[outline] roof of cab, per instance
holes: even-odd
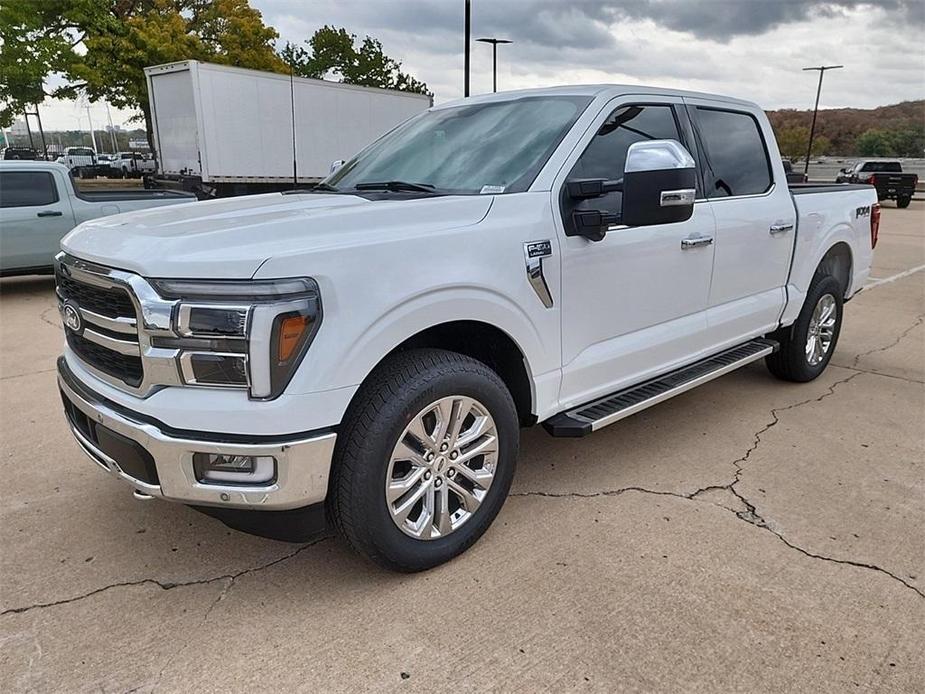
[[[506,101],[523,97],[548,96],[583,96],[612,98],[618,96],[632,94],[662,96],[674,96],[706,99],[734,104],[739,106],[758,107],[754,102],[727,96],[683,90],[641,85],[595,84],[583,85],[558,86],[530,89],[516,90],[472,96],[466,99],[458,99],[433,106],[434,110],[466,104]]]

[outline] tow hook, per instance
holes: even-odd
[[[133,492],[133,498],[140,501],[149,501],[154,499],[155,497],[136,489]]]

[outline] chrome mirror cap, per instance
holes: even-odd
[[[676,140],[667,139],[665,140],[652,140],[633,143],[628,149],[624,172],[625,173],[678,169],[695,169],[695,163],[693,158],[686,148]]]

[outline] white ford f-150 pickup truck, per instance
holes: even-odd
[[[788,185],[772,131],[759,106],[732,98],[635,86],[579,86],[494,94],[436,106],[389,132],[312,189],[220,200],[87,221],[63,240],[56,275],[67,342],[58,374],[66,415],[77,442],[99,466],[130,484],[139,498],[163,498],[200,508],[239,528],[294,539],[332,523],[360,553],[388,568],[413,572],[447,561],[477,541],[499,512],[513,479],[520,427],[542,423],[552,436],[580,437],[746,364],[764,358],[773,376],[807,382],[824,371],[838,340],[845,302],[862,289],[880,224],[876,193],[869,185]]]

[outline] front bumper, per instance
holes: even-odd
[[[259,510],[282,510],[300,508],[323,501],[327,492],[329,474],[336,435],[332,432],[299,434],[288,437],[226,435],[172,430],[156,421],[112,403],[88,388],[75,378],[62,356],[58,361],[58,381],[69,426],[80,447],[97,465],[147,495],[192,505]],[[271,483],[258,486],[204,483],[197,480],[191,459],[196,452],[235,455],[272,456],[276,459],[276,477]]]

